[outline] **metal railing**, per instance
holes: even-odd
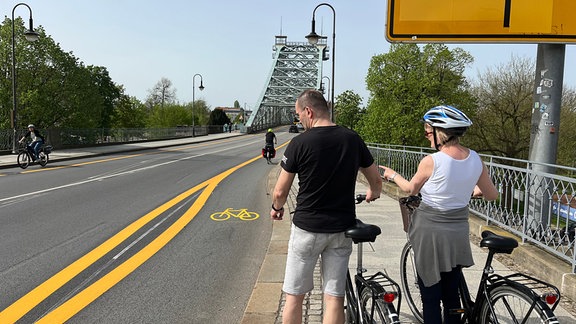
[[[161,140],[186,137],[199,136],[224,132],[223,126],[215,125],[213,126],[194,126],[194,133],[191,126],[177,127],[173,128],[117,129],[56,129],[38,130],[46,137],[46,142],[52,145],[56,149],[76,147],[82,147],[148,141]],[[7,153],[11,152],[13,140],[13,130],[0,130],[0,153]],[[17,133],[17,139],[19,139],[25,134],[26,130],[22,130]]]
[[[576,228],[576,177],[576,168],[567,167],[523,160],[484,155],[480,155],[488,168],[492,179],[499,191],[499,196],[495,201],[471,200],[469,207],[472,213],[486,220],[486,224],[494,224],[520,237],[523,242],[529,242],[562,259],[571,264],[572,271],[576,272],[575,234]],[[409,179],[415,174],[420,160],[425,156],[434,152],[430,148],[396,146],[368,143],[369,147],[378,164],[389,166]]]

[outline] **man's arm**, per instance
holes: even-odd
[[[382,180],[377,167],[374,163],[370,167],[364,168],[360,168],[360,170],[367,180],[369,184],[369,187],[366,194],[366,201],[369,202],[379,198],[382,191]]]
[[[286,202],[292,184],[295,177],[295,173],[290,173],[282,169],[279,176],[274,189],[272,199],[272,204],[270,214],[271,218],[275,220],[281,220],[283,216],[284,212],[284,205]]]

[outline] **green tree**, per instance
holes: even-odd
[[[219,125],[230,124],[231,122],[229,118],[222,109],[215,109],[210,113],[209,122],[208,120],[209,125]]]
[[[125,94],[121,95],[114,108],[111,120],[111,124],[112,128],[142,128],[146,127],[146,121],[148,116],[146,106],[135,97],[130,97]]]
[[[170,105],[166,105],[163,107],[159,106],[155,106],[152,111],[149,117],[147,125],[152,128],[172,128],[181,125],[191,125],[191,111],[185,107],[180,105],[172,104]]]
[[[350,90],[347,90],[342,93],[336,97],[335,104],[335,120],[337,124],[347,127],[354,130],[360,118],[362,99],[359,95]]]
[[[187,104],[186,107],[188,109],[192,112],[192,109],[194,109],[193,114],[194,121],[194,125],[207,125],[208,123],[209,118],[210,114],[210,109],[205,100],[200,99],[195,101],[195,105],[192,105],[192,103]],[[190,125],[192,125],[192,121],[191,120]]]
[[[371,92],[366,113],[363,118],[359,132],[365,138],[373,138],[378,137],[384,143],[421,146],[426,144],[422,134],[422,127],[418,123],[425,111],[438,104],[448,104],[453,105],[467,112],[473,107],[473,101],[468,91],[468,85],[464,76],[465,67],[473,61],[472,56],[458,47],[452,51],[442,44],[427,44],[421,49],[417,44],[393,44],[389,53],[373,56],[371,62],[366,79],[367,89]],[[382,129],[386,131],[381,134],[377,133]]]
[[[239,109],[240,109],[241,105],[240,107],[240,104],[238,100],[235,100],[234,103],[234,108]]]
[[[572,167],[576,167],[576,151],[574,148],[574,140],[576,137],[576,90],[573,88],[563,88],[562,103],[559,131],[557,164]]]

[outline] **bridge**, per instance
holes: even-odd
[[[250,133],[276,126],[291,124],[295,119],[294,104],[299,94],[304,90],[313,88],[319,90],[322,77],[322,62],[328,59],[326,39],[321,39],[315,46],[304,42],[288,42],[287,36],[276,36],[273,48],[273,62],[267,82],[259,98],[255,109],[250,116],[243,131]]]

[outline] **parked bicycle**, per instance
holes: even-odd
[[[25,145],[20,148],[17,158],[17,163],[22,169],[26,169],[30,165],[35,162],[33,149],[29,145]],[[43,144],[38,154],[38,161],[37,163],[43,167],[48,163],[49,159],[49,155],[52,151],[52,145]]]
[[[488,255],[483,270],[476,296],[473,301],[463,274],[459,290],[462,305],[461,309],[448,310],[453,314],[462,314],[462,323],[559,323],[553,312],[560,301],[560,292],[555,286],[521,273],[515,273],[504,276],[495,273],[491,265],[495,254],[503,253],[510,254],[518,246],[518,242],[512,238],[498,235],[487,230],[482,233],[480,246],[488,248]],[[411,243],[408,241],[404,247],[401,256],[401,285],[409,307],[417,320],[423,324],[422,303],[419,290]],[[419,197],[411,196],[400,200],[401,211],[407,214],[407,221],[419,203]]]
[[[363,267],[362,260],[363,253],[362,244],[366,242],[374,242],[377,236],[381,233],[381,229],[377,225],[366,224],[357,219],[355,226],[345,231],[345,236],[352,239],[357,246],[357,266],[353,281],[349,270],[347,274],[346,291],[346,315],[347,323],[353,324],[364,323],[400,323],[399,318],[399,313],[401,301],[401,295],[399,285],[394,281],[384,272],[379,271],[369,276],[363,274],[368,271]],[[366,199],[366,195],[356,195],[356,203],[358,204]]]

